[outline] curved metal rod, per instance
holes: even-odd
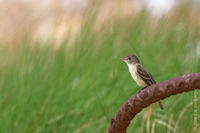
[[[138,113],[144,108],[148,106],[153,103],[157,102],[170,96],[185,92],[191,91],[196,89],[200,89],[200,73],[195,73],[197,74],[189,74],[182,76],[173,78],[169,80],[166,80],[156,84],[150,86],[140,91],[136,94],[129,98],[127,102],[126,102],[122,105],[121,106],[119,110],[115,116],[111,121],[108,133],[126,133],[126,130],[130,123],[130,122],[135,116]]]

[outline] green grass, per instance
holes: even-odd
[[[140,89],[132,79],[125,64],[118,59],[129,54],[134,54],[138,55],[142,63],[153,75],[157,82],[169,79],[176,76],[200,71],[200,61],[196,54],[197,35],[198,29],[193,26],[187,20],[178,19],[172,24],[168,24],[167,19],[161,20],[158,26],[152,29],[148,17],[142,16],[136,19],[130,19],[124,21],[117,19],[110,25],[97,32],[92,31],[93,23],[85,23],[82,27],[81,31],[75,42],[69,47],[67,39],[63,41],[61,47],[56,49],[52,46],[54,42],[49,42],[44,46],[38,45],[32,46],[28,38],[14,49],[10,50],[3,48],[0,49],[0,114],[0,132],[3,133],[97,133],[106,133],[111,119],[126,100]],[[190,92],[168,98],[162,101],[165,109],[161,111],[156,103],[153,107],[150,124],[151,131],[155,128],[154,133],[175,133],[174,129],[178,133],[193,133],[194,121],[194,111],[193,102],[194,92]],[[128,128],[128,133],[141,133],[142,128],[146,133],[146,121],[144,117],[149,107],[137,115]],[[200,123],[200,118],[198,113],[198,126]],[[199,100],[200,95],[198,91],[196,92]],[[171,126],[173,130],[168,127]]]

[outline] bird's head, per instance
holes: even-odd
[[[137,56],[135,55],[129,55],[120,59],[121,60],[128,64],[129,65],[133,65],[137,63],[141,63],[140,62]]]

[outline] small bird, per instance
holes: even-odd
[[[125,62],[127,64],[132,77],[140,87],[145,87],[142,89],[146,88],[146,87],[156,83],[156,82],[151,74],[141,65],[139,60],[137,56],[135,55],[129,55],[123,58],[120,59]],[[159,101],[158,103],[161,109],[163,110],[163,107],[161,102]]]

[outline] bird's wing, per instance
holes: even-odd
[[[143,79],[144,82],[149,86],[156,83],[153,77],[141,64],[137,64],[137,72],[141,79]]]

